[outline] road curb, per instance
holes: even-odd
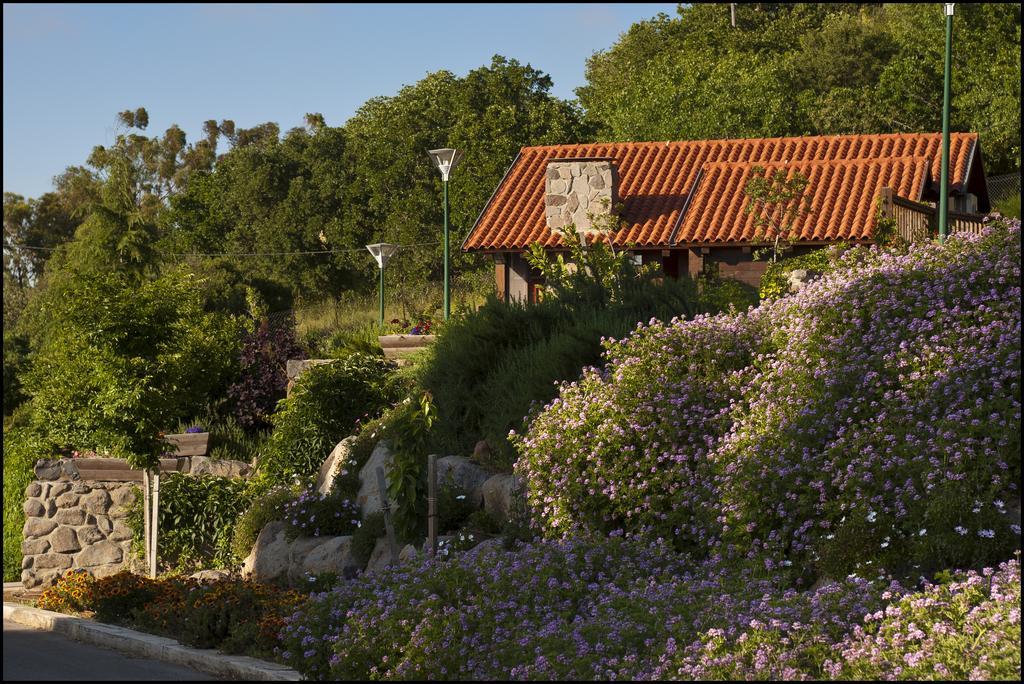
[[[216,676],[229,679],[263,681],[301,681],[299,673],[287,667],[245,656],[224,655],[213,650],[187,647],[170,638],[156,636],[121,627],[4,601],[2,618],[32,628],[58,633],[77,641],[114,649],[132,655],[191,668]]]

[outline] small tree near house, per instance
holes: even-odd
[[[796,235],[796,223],[809,212],[809,207],[805,195],[809,180],[797,171],[790,176],[785,170],[779,169],[769,174],[764,167],[755,166],[745,188],[748,201],[745,212],[754,216],[756,229],[753,242],[770,241],[770,246],[755,250],[752,257],[757,261],[770,253],[772,263],[776,262],[779,256],[792,249],[791,241]]]

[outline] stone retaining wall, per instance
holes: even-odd
[[[129,482],[59,481],[34,481],[27,486],[24,507],[26,518],[23,534],[22,582],[26,589],[52,585],[58,577],[71,568],[85,568],[98,577],[109,576],[121,570],[129,558],[133,531],[125,522],[131,504],[140,493],[137,485]]]
[[[107,479],[82,479],[77,463],[88,463],[90,459],[38,460],[34,470],[36,478],[25,490],[23,539],[22,583],[27,590],[52,585],[63,573],[72,568],[85,568],[97,577],[109,576],[128,566],[133,533],[125,519],[136,496],[142,496],[141,483],[127,480],[128,469],[92,470],[87,472],[104,473]],[[239,461],[211,459],[203,455],[163,461],[181,460],[179,473],[228,477],[247,477],[251,472],[251,465]]]

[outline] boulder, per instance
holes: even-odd
[[[321,542],[306,554],[301,564],[302,573],[317,575],[329,572],[335,573],[340,577],[351,577],[361,568],[354,559],[351,549],[352,541],[352,536],[338,536],[334,537],[321,538]]]
[[[258,536],[251,552],[242,563],[242,576],[258,582],[264,582],[287,575],[290,560],[289,555],[290,545],[285,538],[286,524],[280,521],[272,521],[263,528]]]
[[[383,467],[386,473],[394,458],[387,442],[383,440],[377,444],[366,463],[360,470],[359,474],[360,486],[357,496],[356,502],[360,508],[364,520],[370,514],[383,510],[383,506],[375,472],[377,467]]]
[[[40,498],[45,496],[48,492],[49,485],[45,483],[35,482],[31,482],[26,488],[25,494],[26,498]]]
[[[477,507],[481,506],[483,501],[481,486],[490,478],[491,474],[465,457],[461,456],[450,455],[437,459],[437,476],[439,487],[447,482],[456,486],[467,494],[468,499]]]
[[[71,508],[77,505],[79,501],[80,495],[69,491],[55,498],[55,503],[58,508]]]
[[[496,519],[503,522],[509,519],[516,498],[522,498],[525,494],[522,480],[513,474],[499,474],[491,477],[481,485],[484,509]]]
[[[124,541],[132,539],[134,533],[131,527],[119,521],[114,521],[112,524],[112,530],[107,533],[109,541]]]
[[[66,553],[78,551],[82,548],[77,537],[75,530],[69,527],[61,526],[51,533],[48,539],[54,552],[61,553]]]
[[[115,506],[128,506],[135,500],[136,492],[136,488],[133,486],[121,486],[110,489],[110,494],[112,502]]]
[[[476,463],[483,463],[487,462],[491,455],[491,451],[489,445],[486,440],[479,440],[475,445],[471,460]]]
[[[333,491],[334,481],[344,466],[350,459],[352,448],[357,440],[357,436],[350,436],[338,443],[321,466],[316,484],[316,491],[323,495],[328,495]]]
[[[410,544],[408,544],[400,550],[399,561],[403,564],[416,562],[420,554],[414,546]]]
[[[382,537],[377,539],[364,573],[370,574],[378,572],[389,566],[391,562],[389,545],[386,538]]]

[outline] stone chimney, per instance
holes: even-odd
[[[546,173],[545,192],[545,210],[547,225],[552,232],[561,233],[565,226],[575,224],[577,231],[583,232],[592,230],[591,216],[607,215],[612,212],[617,201],[618,178],[614,160],[605,158],[582,158],[578,159],[556,159],[548,162]]]

